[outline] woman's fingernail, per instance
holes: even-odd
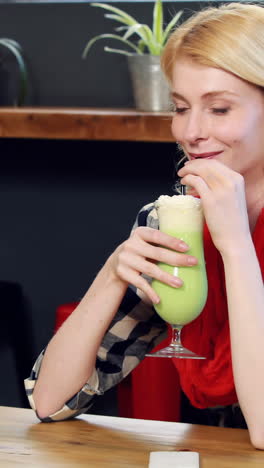
[[[160,303],[160,299],[157,295],[154,299],[153,297],[153,303],[155,304],[159,304]]]
[[[189,248],[189,246],[184,242],[180,242],[179,244],[179,248],[183,250],[188,250]]]
[[[172,278],[171,281],[172,286],[178,287],[182,286],[183,283],[181,279],[177,277],[178,278]]]
[[[187,261],[189,265],[193,265],[197,264],[197,259],[195,258],[188,257]]]

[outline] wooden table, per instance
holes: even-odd
[[[152,142],[173,142],[175,141],[171,133],[171,125],[172,113],[168,112],[145,112],[134,109],[94,108],[60,108],[30,107],[15,108],[13,107],[0,107],[0,137],[9,138],[30,138],[53,139],[92,140],[139,141]]]
[[[164,451],[183,450],[198,451],[200,455],[200,468],[245,468],[264,467],[264,451],[255,450],[250,444],[247,430],[209,427],[179,423],[126,419],[106,416],[84,415],[74,420],[55,423],[39,423],[32,410],[0,407],[0,467],[33,466],[37,468],[56,467],[74,467],[85,466],[91,468],[101,467],[108,468],[148,467],[149,455],[150,451]]]

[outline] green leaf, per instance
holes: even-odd
[[[157,44],[161,44],[162,43],[163,33],[163,9],[161,0],[156,0],[153,12],[153,35],[155,40]]]
[[[127,19],[123,18],[119,17],[121,16],[110,14],[104,14],[105,18],[111,19],[122,23],[130,26],[130,23]]]
[[[135,23],[139,23],[130,15],[129,15],[122,10],[118,8],[111,6],[107,4],[99,3],[91,3],[91,6],[93,6],[105,9],[106,10],[112,11],[112,12],[117,14],[119,16],[125,20],[127,20],[127,24],[131,25]]]
[[[167,26],[165,30],[163,35],[162,44],[164,45],[168,37],[168,36],[172,29],[178,21],[183,13],[183,12],[181,9],[172,19]]]
[[[22,53],[22,48],[20,44],[16,41],[12,39],[6,38],[2,38],[1,40],[6,42],[10,44],[12,45],[10,46],[13,46]]]
[[[122,54],[128,56],[130,56],[134,54],[129,52],[128,52],[124,50],[120,49],[108,48],[110,47],[105,46],[104,49],[104,51],[114,53]]]
[[[161,51],[161,45],[157,44],[153,36],[153,34],[149,26],[145,24],[138,24],[130,27],[127,32],[123,37],[126,39],[132,35],[132,34],[137,33],[148,49],[150,54],[153,55],[160,55]]]
[[[122,26],[115,28],[115,31],[119,32],[120,31],[127,31],[129,27],[130,26]]]
[[[160,55],[170,32],[179,19],[183,12],[181,11],[177,13],[164,30],[163,27],[163,9],[162,0],[155,0],[155,4],[153,10],[153,23],[152,30],[148,25],[139,23],[136,19],[122,10],[111,5],[103,3],[92,3],[91,6],[99,7],[109,12],[104,15],[107,18],[116,21],[125,25],[114,29],[118,32],[125,31],[124,36],[118,36],[115,34],[101,34],[91,39],[86,45],[82,55],[85,59],[90,48],[97,40],[105,38],[112,38],[123,42],[128,40],[132,35],[137,34],[139,38],[138,44],[141,45],[137,48],[132,42],[128,41],[127,45],[140,53],[147,48],[149,53],[152,55]]]
[[[19,91],[18,95],[17,104],[19,106],[23,104],[27,93],[27,86],[28,82],[26,66],[24,60],[20,51],[21,50],[21,46],[15,41],[14,41],[10,39],[0,39],[0,47],[1,45],[7,48],[14,56],[17,62],[19,68],[20,76]],[[14,104],[16,105],[16,101]]]
[[[123,37],[124,39],[128,39],[131,35],[135,34],[135,33],[139,35],[142,40],[145,41],[146,44],[151,41],[152,41],[152,33],[150,29],[147,25],[139,24],[140,23],[133,25],[128,28],[127,31]]]
[[[139,40],[138,43],[138,47],[141,52],[144,53],[144,51],[146,46],[145,41],[141,40]]]
[[[142,25],[146,33],[147,37],[147,41],[145,41],[146,45],[146,46],[149,50],[149,53],[152,55],[160,55],[162,47],[161,48],[161,44],[158,44],[155,39],[152,31],[148,25]]]
[[[153,40],[153,35],[152,31],[148,25],[144,24],[141,25],[146,37],[146,41],[148,42],[152,42]]]
[[[82,57],[82,58],[86,58],[88,52],[93,44],[98,40],[108,38],[117,40],[122,42],[128,46],[135,50],[135,52],[140,54],[142,55],[141,51],[139,50],[137,46],[136,46],[131,42],[125,39],[124,38],[114,34],[102,34],[95,37],[88,42],[83,52]]]

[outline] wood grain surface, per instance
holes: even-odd
[[[101,467],[129,468],[148,467],[150,451],[197,451],[200,455],[200,468],[245,468],[264,467],[264,452],[254,449],[250,443],[247,430],[237,429],[232,429],[176,423],[130,419],[105,416],[84,415],[74,420],[54,423],[40,423],[32,410],[4,407],[0,407],[0,466],[7,467],[23,466],[48,467],[75,467],[84,466],[94,468]]]
[[[6,108],[2,107],[0,110],[0,138],[31,138],[54,139],[93,140],[143,141],[150,142],[174,142],[170,127],[172,114],[164,112],[142,112],[130,109],[70,108]]]

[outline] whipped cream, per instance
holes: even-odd
[[[169,232],[173,230],[184,231],[194,231],[201,230],[203,225],[203,214],[201,200],[190,195],[175,195],[171,196],[165,195],[161,195],[155,202],[155,206],[157,210],[159,219],[160,229],[165,232]]]

